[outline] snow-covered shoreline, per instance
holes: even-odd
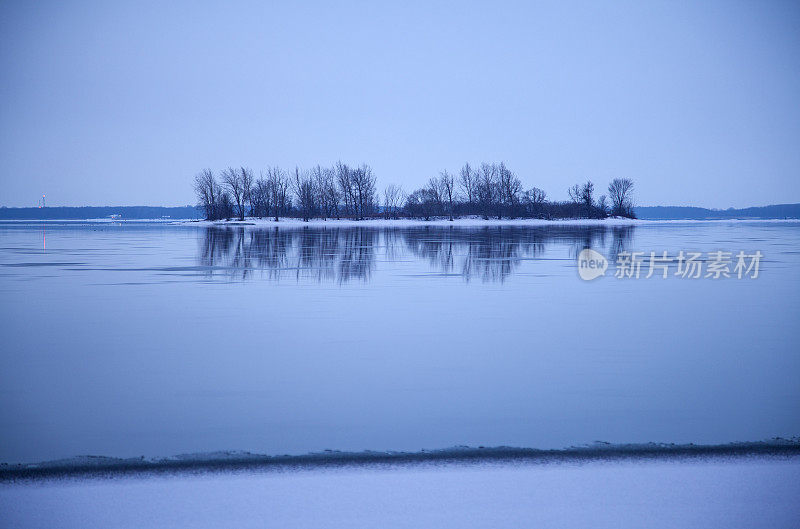
[[[492,226],[545,226],[561,224],[580,225],[630,225],[642,222],[634,219],[576,219],[554,220],[530,219],[492,219],[486,220],[479,218],[460,218],[452,221],[445,219],[382,219],[378,218],[361,220],[343,219],[313,219],[306,221],[296,218],[280,218],[277,222],[273,219],[247,218],[243,221],[234,220],[222,221],[195,221],[181,222],[184,224],[214,226],[240,226],[273,227],[382,227],[397,228],[431,226],[479,227]]]
[[[502,219],[460,218],[452,221],[445,219],[368,219],[362,220],[340,219],[313,219],[306,221],[295,218],[280,218],[277,222],[273,219],[247,218],[245,220],[211,221],[200,220],[186,221],[176,221],[176,224],[198,226],[227,226],[265,228],[289,228],[312,227],[317,228],[354,227],[402,228],[431,226],[442,227],[495,227],[510,226],[533,227],[556,226],[634,226],[652,224],[720,223],[754,223],[758,222],[791,223],[799,223],[799,219],[743,219],[683,220],[650,220],[619,218],[595,219],[556,219],[552,220],[534,219]]]

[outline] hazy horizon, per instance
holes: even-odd
[[[464,162],[504,161],[525,183],[544,189],[553,200],[566,199],[568,186],[591,179],[602,193],[613,177],[634,179],[636,204],[726,209],[800,202],[800,104],[800,6],[789,2],[710,2],[696,5],[653,2],[538,4],[418,3],[390,6],[367,3],[279,5],[239,2],[218,7],[203,3],[5,3],[0,8],[0,95],[0,206],[35,206],[44,192],[48,205],[194,205],[191,179],[200,169],[244,165],[258,171],[274,164],[289,168],[342,162],[371,164],[378,179],[378,190],[393,182],[410,191],[445,169],[455,173]]]

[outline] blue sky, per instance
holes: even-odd
[[[0,9],[0,205],[31,206],[46,192],[49,205],[192,204],[191,178],[203,167],[221,169],[228,165],[301,167],[337,161],[372,164],[381,187],[396,182],[411,190],[442,170],[456,171],[464,162],[503,161],[529,186],[545,188],[551,198],[566,198],[568,185],[591,178],[602,189],[612,177],[634,178],[638,204],[688,204],[723,207],[800,201],[800,4],[788,2],[639,2],[401,3],[133,2],[2,2]]]

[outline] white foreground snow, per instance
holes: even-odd
[[[393,528],[430,527],[479,528],[521,527],[650,528],[797,528],[800,518],[800,458],[789,459],[759,458],[629,461],[550,464],[415,465],[398,467],[367,467],[289,471],[131,476],[106,479],[76,479],[0,484],[0,526],[26,528],[63,528],[226,527],[334,528],[367,527]]]

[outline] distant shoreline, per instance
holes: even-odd
[[[505,462],[513,461],[537,464],[577,462],[629,460],[677,460],[697,458],[729,458],[768,457],[791,458],[800,456],[800,441],[796,438],[786,439],[776,438],[768,441],[708,445],[651,443],[625,444],[598,443],[561,449],[540,449],[502,446],[496,447],[460,447],[412,452],[383,451],[346,452],[334,450],[297,455],[270,455],[245,452],[219,452],[182,455],[164,458],[120,458],[97,456],[86,456],[34,464],[0,464],[0,482],[73,477],[105,477],[122,474],[178,472],[257,470],[281,470],[357,466],[385,466],[411,464],[425,464]]]
[[[58,206],[45,208],[27,207],[0,207],[0,221],[63,221],[112,220],[111,216],[118,216],[118,220],[158,221],[162,222],[203,219],[203,215],[199,209],[193,206],[92,206],[70,207]],[[662,220],[800,220],[800,203],[795,203],[722,210],[685,206],[642,206],[633,208],[637,218],[644,221]]]

